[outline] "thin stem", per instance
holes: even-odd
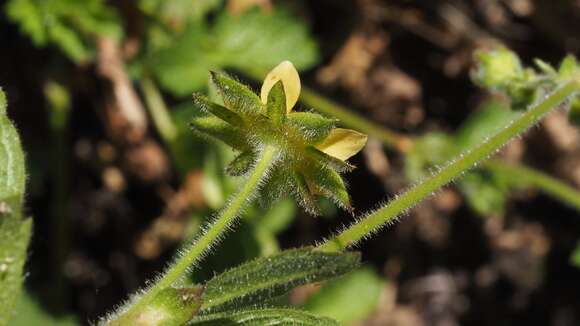
[[[349,109],[341,105],[326,98],[310,88],[302,86],[301,91],[300,100],[304,103],[318,111],[334,117],[340,120],[340,124],[357,130],[365,133],[381,141],[386,146],[404,153],[409,151],[412,146],[413,142],[411,138],[402,134],[390,130],[380,125],[376,124],[353,112]],[[244,73],[259,81],[266,73],[259,71],[255,71],[248,69],[244,71]]]
[[[491,160],[485,163],[484,167],[494,172],[501,173],[508,182],[513,185],[529,186],[533,186],[545,193],[579,211],[580,211],[580,190],[576,189],[565,183],[549,175],[531,168],[520,165],[511,164],[498,160]]]
[[[135,302],[129,308],[124,314],[115,321],[116,324],[123,320],[129,321],[137,315],[160,291],[173,285],[184,277],[187,271],[201,260],[207,252],[211,250],[231,227],[241,212],[249,203],[256,193],[259,188],[261,183],[267,178],[268,171],[275,161],[276,157],[276,150],[271,147],[267,147],[262,150],[261,156],[252,172],[248,177],[246,181],[236,194],[232,196],[226,207],[220,212],[218,216],[205,226],[200,236],[193,241],[190,247],[185,249],[168,268],[164,275]]]
[[[70,96],[67,89],[61,85],[54,82],[49,82],[43,86],[49,109],[51,136],[51,159],[50,163],[51,175],[51,207],[53,246],[53,267],[54,265],[52,288],[55,299],[53,303],[57,309],[64,310],[66,307],[68,288],[64,272],[64,266],[71,247],[71,235],[70,218],[67,208],[70,200],[69,195],[70,167],[67,160],[69,153],[69,120],[71,107]]]
[[[143,77],[140,81],[145,101],[153,122],[157,130],[163,139],[167,144],[171,144],[177,136],[177,131],[169,114],[169,111],[159,90],[151,79],[147,77]]]
[[[353,112],[347,108],[320,95],[311,89],[306,87],[302,87],[300,100],[309,106],[313,107],[318,111],[329,115],[338,118],[343,125],[360,131],[380,140],[384,145],[402,152],[407,152],[410,148],[412,144],[412,140],[408,137],[385,128],[368,120]]]
[[[445,166],[436,174],[420,183],[379,209],[362,218],[337,235],[321,244],[319,248],[329,251],[338,251],[354,245],[366,237],[376,232],[382,227],[400,215],[414,206],[440,188],[452,181],[463,173],[487,158],[506,144],[509,140],[520,135],[536,123],[547,113],[559,105],[574,93],[580,91],[580,81],[572,80],[556,90],[540,103],[532,107],[522,115],[514,119],[508,126],[473,149],[462,154]]]

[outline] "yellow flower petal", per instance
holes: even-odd
[[[290,61],[284,61],[269,72],[264,81],[261,90],[261,100],[266,105],[269,92],[276,83],[281,80],[282,82],[286,98],[286,110],[288,114],[292,109],[298,100],[301,88],[300,79],[297,71]]]
[[[328,137],[320,144],[316,146],[321,151],[331,156],[335,157],[344,161],[359,152],[365,145],[367,141],[367,135],[349,129],[335,128],[330,133]]]

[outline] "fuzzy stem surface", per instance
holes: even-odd
[[[262,150],[261,155],[252,171],[238,192],[231,197],[226,207],[211,221],[204,228],[200,235],[192,241],[191,245],[182,250],[175,260],[153,286],[146,290],[142,296],[134,301],[120,317],[110,323],[112,325],[124,325],[124,322],[131,322],[134,318],[138,318],[140,311],[147,308],[147,306],[156,296],[161,291],[181,281],[189,269],[200,261],[219,241],[224,234],[229,230],[245,207],[250,203],[259,188],[261,183],[267,179],[268,171],[275,162],[277,156],[275,148],[267,146]]]
[[[476,147],[462,154],[457,157],[431,177],[418,184],[389,202],[385,205],[355,222],[340,233],[322,243],[319,248],[326,251],[339,251],[351,247],[372,234],[414,206],[437,190],[449,183],[465,172],[490,156],[502,147],[513,138],[519,136],[536,123],[547,113],[558,106],[576,92],[580,91],[580,80],[575,79],[565,83],[539,103],[533,106],[522,115],[515,119],[503,129]]]

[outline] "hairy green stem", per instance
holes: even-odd
[[[519,165],[511,164],[498,160],[490,160],[485,163],[484,167],[494,172],[501,173],[508,182],[515,186],[534,186],[544,193],[577,210],[580,211],[580,190],[576,189],[569,185],[553,177],[535,169]]]
[[[146,104],[151,116],[153,122],[157,130],[165,142],[169,144],[173,142],[177,136],[177,131],[175,126],[172,121],[169,111],[165,103],[159,90],[156,86],[153,80],[147,77],[143,77],[140,82]]]
[[[200,261],[216,244],[229,229],[243,210],[249,203],[256,193],[262,183],[267,177],[268,171],[274,163],[277,155],[275,149],[271,147],[267,147],[262,150],[261,155],[253,170],[237,193],[231,197],[229,202],[225,208],[220,212],[218,216],[206,225],[200,235],[192,242],[191,246],[183,249],[176,259],[169,267],[161,278],[128,308],[121,316],[110,324],[120,325],[124,322],[129,322],[138,317],[140,312],[147,307],[147,304],[153,300],[160,291],[169,287],[181,280],[189,269]]]
[[[375,232],[437,190],[452,181],[463,173],[490,156],[506,144],[509,140],[520,135],[536,123],[547,113],[559,105],[574,93],[580,91],[580,80],[572,80],[560,87],[538,104],[532,107],[522,115],[513,120],[508,126],[473,149],[462,154],[443,168],[437,173],[402,194],[382,207],[362,218],[335,236],[322,243],[318,248],[329,251],[338,251],[354,245]]]

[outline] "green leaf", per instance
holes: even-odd
[[[92,41],[95,35],[105,36],[120,40],[122,33],[122,25],[114,10],[102,0],[10,0],[6,7],[7,16],[13,22],[19,24],[21,31],[29,36],[37,47],[41,47],[51,44],[58,46],[72,60],[77,63],[92,59],[94,51],[94,45]]]
[[[444,133],[433,132],[417,138],[411,151],[405,156],[405,174],[409,180],[416,181],[429,176],[431,174],[430,170],[443,163],[454,155],[457,151],[454,142],[454,138]]]
[[[247,86],[239,82],[223,73],[211,72],[210,75],[211,82],[215,85],[223,100],[226,107],[235,112],[238,112],[243,114],[252,113],[256,114],[262,111],[261,109],[263,105],[259,97]]]
[[[329,134],[331,130],[335,127],[337,120],[327,118],[319,114],[311,112],[291,112],[288,116],[288,120],[289,124],[300,130],[306,140],[315,145],[323,141]]]
[[[23,281],[23,268],[26,258],[27,247],[31,232],[32,220],[22,218],[22,212],[23,200],[25,188],[25,166],[24,157],[17,132],[6,115],[6,97],[0,88],[0,290],[0,325],[6,325],[13,315],[13,309],[18,301]]]
[[[332,318],[337,320],[343,323],[348,324],[365,319],[372,312],[377,308],[384,283],[376,273],[370,268],[361,268],[329,282],[323,286],[320,290],[310,297],[303,308],[315,314]]]
[[[311,67],[318,59],[318,51],[316,43],[310,36],[307,23],[295,17],[281,9],[276,9],[268,14],[256,9],[239,16],[233,16],[226,14],[220,15],[213,31],[213,38],[217,44],[218,50],[225,67],[229,67],[245,71],[256,71],[267,72],[282,61],[287,60],[291,61],[298,70]]]
[[[458,185],[459,189],[466,199],[469,206],[481,216],[494,216],[503,215],[509,191],[507,184],[501,182],[500,177],[488,171],[476,171],[468,173],[458,181]]]
[[[278,81],[272,88],[269,93],[268,96],[266,108],[267,108],[267,113],[269,117],[274,123],[275,125],[279,125],[285,120],[286,116],[286,98],[283,86],[282,81]]]
[[[223,0],[198,0],[194,1],[188,0],[140,0],[138,3],[139,8],[144,12],[151,16],[160,17],[163,22],[170,27],[179,29],[181,27],[189,21],[201,19],[204,15],[222,4]]]
[[[41,302],[39,302],[28,293],[24,293],[21,297],[17,306],[15,316],[9,325],[14,326],[28,326],[32,325],[55,326],[75,326],[80,324],[73,315],[52,316],[48,311],[44,310]]]
[[[206,285],[206,290],[202,298],[203,302],[202,309],[203,313],[235,309],[264,301],[271,298],[282,295],[295,286],[329,279],[343,274],[354,269],[359,263],[359,255],[350,253],[327,253],[316,251],[311,248],[302,248],[282,252],[274,256],[257,259],[225,272],[208,281]]]
[[[21,146],[18,134],[16,130],[6,115],[7,104],[5,95],[0,87],[0,199],[4,199],[14,197],[21,199],[24,193],[26,177],[24,155]]]
[[[230,313],[231,312],[195,317],[188,325],[195,326],[232,326],[236,325],[251,326],[261,326],[265,325],[278,326],[339,326],[339,322],[323,317],[318,317],[309,313],[292,309],[264,309],[260,310],[249,310]]]
[[[192,92],[206,87],[207,71],[231,68],[246,71],[265,73],[284,60],[291,60],[298,69],[310,68],[318,60],[318,50],[304,23],[300,20],[279,9],[275,9],[272,13],[263,13],[259,11],[250,11],[238,16],[232,16],[224,12],[219,15],[215,24],[208,25],[201,21],[191,22],[187,25],[184,32],[166,42],[169,45],[161,49],[155,49],[147,54],[144,63],[165,89],[178,96],[186,96]]]
[[[252,167],[256,159],[256,156],[254,152],[250,150],[242,152],[230,163],[226,169],[227,173],[232,176],[240,176],[246,174]]]
[[[36,5],[32,0],[11,0],[6,5],[6,14],[8,18],[14,22],[19,23],[21,31],[26,34],[28,34],[32,41],[36,46],[44,46],[48,41],[48,36],[45,30],[43,15],[38,5]]]
[[[206,26],[200,22],[196,22],[188,25],[184,33],[177,37],[168,41],[169,46],[151,51],[147,53],[143,63],[159,81],[162,87],[167,90],[178,96],[189,96],[193,91],[202,89],[206,87],[208,78],[208,71],[212,69],[218,69],[221,65],[211,58],[200,45],[205,42],[206,36],[209,32]]]
[[[463,124],[456,134],[455,139],[458,150],[462,151],[473,147],[480,143],[490,136],[496,133],[510,121],[521,115],[521,112],[509,110],[509,107],[498,101],[490,101],[482,106],[479,110],[469,116],[469,117]]]

